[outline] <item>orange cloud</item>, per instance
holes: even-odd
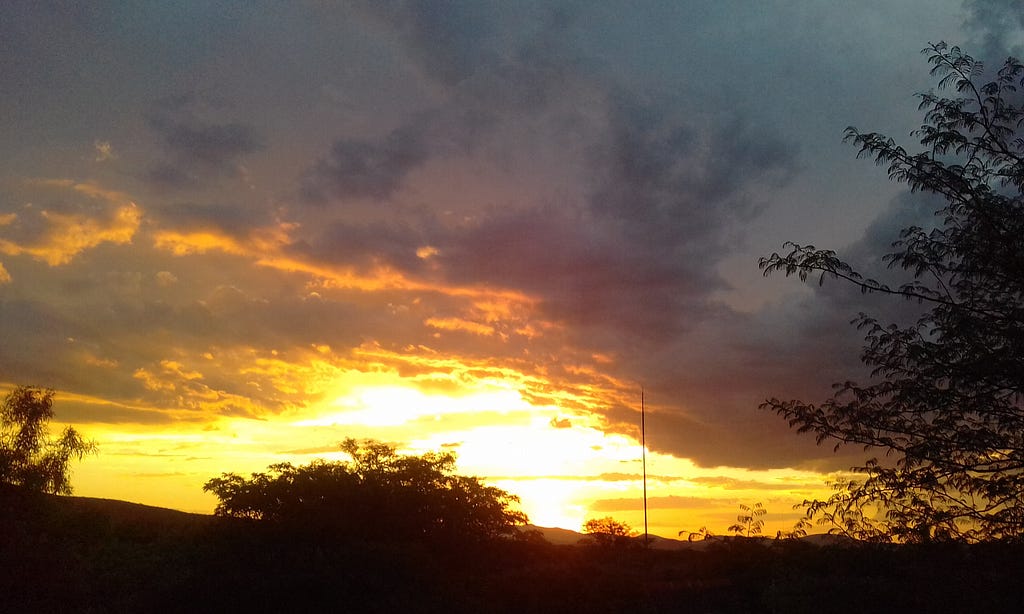
[[[232,239],[224,235],[212,232],[197,232],[183,233],[172,231],[160,231],[154,234],[154,245],[159,249],[169,251],[176,256],[182,256],[205,253],[212,250],[218,250],[226,253],[240,255],[246,252]]]
[[[364,272],[349,266],[335,266],[309,261],[288,253],[283,249],[292,243],[292,234],[298,227],[296,223],[278,222],[277,224],[253,231],[245,238],[237,238],[216,230],[207,229],[187,232],[164,230],[153,233],[154,246],[178,256],[202,254],[215,251],[248,258],[258,265],[282,271],[309,275],[317,280],[316,285],[323,289],[353,290],[370,292],[383,291],[435,292],[444,295],[471,299],[475,310],[479,311],[487,322],[508,318],[515,309],[534,305],[536,300],[523,293],[500,288],[452,286],[414,279],[390,267],[377,265]],[[421,258],[431,258],[437,250],[428,246],[416,251]]]
[[[429,318],[424,321],[424,324],[430,327],[442,330],[451,331],[463,331],[478,335],[489,336],[493,335],[495,331],[493,327],[459,318]]]
[[[176,388],[175,383],[161,379],[158,375],[144,368],[137,368],[133,374],[134,378],[140,380],[147,389],[153,391],[174,391]]]
[[[103,243],[125,244],[131,242],[140,225],[142,212],[124,193],[106,189],[92,183],[81,183],[59,179],[42,179],[25,182],[31,186],[73,191],[106,205],[107,216],[96,216],[92,211],[67,213],[42,210],[39,215],[43,222],[44,231],[28,243],[0,238],[0,253],[11,255],[28,255],[51,266],[60,266],[69,262],[80,253]],[[19,219],[16,213],[0,216],[0,226],[10,226]]]

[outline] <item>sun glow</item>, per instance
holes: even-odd
[[[458,396],[426,393],[414,387],[397,385],[359,386],[342,396],[336,398],[315,418],[295,422],[297,426],[361,425],[378,427],[397,426],[424,419],[440,420],[442,416],[456,414],[469,414],[479,412],[495,412],[501,414],[530,411],[533,407],[524,400],[520,393],[507,387],[484,383],[478,386],[484,389]]]
[[[601,401],[603,388],[558,390],[538,374],[527,376],[516,371],[425,358],[410,375],[379,365],[380,370],[364,371],[333,363],[331,348],[313,348],[314,366],[272,369],[274,387],[305,401],[275,414],[237,415],[206,413],[203,421],[195,410],[160,410],[164,426],[157,429],[119,425],[83,425],[82,431],[100,441],[100,455],[83,463],[75,478],[82,495],[122,498],[126,489],[150,503],[194,511],[211,511],[215,502],[201,484],[224,471],[245,475],[278,462],[305,464],[316,458],[343,459],[337,444],[347,437],[376,439],[394,444],[403,452],[453,451],[457,456],[457,473],[478,477],[517,496],[532,524],[578,530],[587,518],[611,516],[642,528],[643,487],[638,433],[613,433],[593,403]],[[721,530],[735,517],[736,504],[763,501],[770,510],[781,515],[822,481],[818,474],[752,472],[731,468],[699,468],[688,460],[648,451],[651,532],[666,536],[704,525]],[[182,385],[201,381],[195,368],[184,362],[166,361],[157,366],[161,374],[173,374]],[[92,412],[89,398],[68,398]],[[212,397],[199,403],[216,408],[224,404]],[[791,527],[792,519],[782,518],[779,528]]]

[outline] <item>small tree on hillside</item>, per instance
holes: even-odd
[[[1009,57],[991,82],[983,83],[983,64],[943,42],[924,49],[942,88],[953,87],[956,97],[947,98],[931,93],[920,95],[925,124],[916,132],[925,151],[913,154],[883,135],[848,128],[846,136],[867,157],[887,166],[890,179],[908,184],[911,190],[934,193],[944,200],[933,229],[906,227],[885,260],[891,269],[906,271],[908,280],[897,288],[862,276],[832,251],[790,243],[787,255],[774,254],[759,261],[764,273],[843,279],[869,293],[898,296],[921,303],[925,313],[911,326],[887,325],[861,313],[855,323],[867,333],[862,359],[872,370],[872,381],[836,383],[833,397],[820,404],[771,398],[761,406],[784,416],[800,432],[814,432],[819,443],[828,440],[883,451],[886,459],[871,458],[853,470],[861,476],[833,482],[834,494],[824,501],[806,501],[807,516],[832,525],[834,530],[862,539],[914,541],[956,539],[1024,538],[1024,138],[1024,109],[1017,86],[1023,84],[1024,65]]]
[[[624,546],[630,543],[632,538],[639,534],[626,523],[616,520],[611,517],[588,519],[583,526],[583,531],[591,542],[599,546],[608,547]]]
[[[95,451],[96,443],[84,440],[73,427],[66,427],[59,439],[52,439],[49,435],[47,424],[54,414],[52,407],[54,391],[31,386],[18,386],[6,396],[0,409],[0,482],[21,486],[34,491],[56,494],[71,494],[70,473],[70,461],[74,456],[81,460],[84,455]]]

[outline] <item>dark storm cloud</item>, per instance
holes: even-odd
[[[146,10],[3,8],[1,46],[13,60],[0,66],[13,133],[4,156],[57,178],[102,173],[100,183],[130,191],[117,167],[141,159],[152,185],[169,190],[135,195],[145,218],[133,244],[89,250],[77,266],[49,268],[22,257],[3,260],[15,282],[0,286],[0,364],[9,378],[100,396],[178,404],[180,394],[145,388],[137,369],[201,395],[236,395],[274,412],[295,401],[251,365],[269,354],[301,363],[311,345],[329,345],[338,356],[369,339],[396,353],[425,345],[441,356],[475,357],[571,383],[575,356],[610,356],[597,369],[620,381],[644,383],[649,394],[648,440],[653,447],[709,465],[779,466],[819,461],[826,453],[791,435],[783,420],[755,410],[765,396],[823,399],[831,383],[857,370],[860,336],[847,323],[860,310],[877,311],[877,300],[831,283],[806,295],[787,296],[754,313],[740,313],[720,302],[732,282],[720,266],[768,221],[802,222],[801,213],[831,206],[803,193],[809,174],[851,185],[846,165],[857,163],[819,143],[838,143],[843,126],[870,115],[894,112],[891,91],[907,75],[923,73],[915,55],[912,74],[891,53],[895,38],[940,38],[933,32],[907,32],[908,17],[927,3],[844,9],[822,3],[641,3],[627,7],[581,2],[408,2],[293,3],[249,12],[217,3],[189,3]],[[494,335],[430,328],[425,321],[464,314],[468,300],[434,292],[309,291],[309,275],[255,266],[243,256],[210,249],[179,258],[152,249],[150,231],[217,229],[238,239],[271,224],[290,220],[288,258],[366,272],[382,264],[428,285],[520,290],[539,301],[539,317],[565,325],[548,337],[515,335],[516,323],[494,322]],[[1013,42],[997,2],[969,2],[975,24],[993,47]],[[887,247],[886,227],[903,219],[882,219],[845,253],[858,262]],[[636,434],[637,407],[615,406],[604,414],[613,429]],[[96,139],[110,140],[120,157],[97,168],[91,148]],[[205,94],[166,98],[158,109],[128,105],[192,88]],[[203,373],[201,384],[173,372],[168,358]],[[450,177],[480,169],[484,179],[446,183]],[[406,375],[438,369],[429,365],[397,366]],[[225,401],[218,410],[245,414],[250,409]],[[798,201],[782,213],[772,209],[782,197]],[[227,193],[250,174],[252,189]],[[425,245],[438,249],[430,259],[416,256]],[[217,358],[207,366],[195,364],[206,351]],[[842,162],[810,169],[821,157]]]
[[[308,202],[321,203],[331,197],[342,200],[366,198],[377,200],[384,200],[401,187],[404,178],[413,170],[425,162],[428,156],[423,134],[414,126],[405,126],[392,132],[379,141],[345,138],[336,141],[327,156],[318,161],[304,179],[302,193]]]
[[[329,225],[320,233],[306,241],[289,246],[288,252],[317,262],[370,268],[374,264],[388,265],[407,271],[416,271],[424,266],[424,261],[416,255],[416,249],[427,244],[424,231],[405,220],[361,223],[337,222]]]
[[[716,232],[727,218],[749,214],[757,202],[748,191],[752,186],[763,189],[784,185],[797,171],[797,146],[771,131],[753,126],[743,116],[699,117],[695,120],[712,124],[709,129],[702,130],[683,119],[673,119],[668,109],[627,99],[620,92],[610,107],[610,139],[603,151],[596,156],[595,175],[603,180],[592,198],[591,207],[599,213],[638,229],[648,238],[656,231],[655,242],[660,238],[675,244],[687,239],[698,239],[702,247],[706,245],[705,237]]]
[[[793,434],[782,418],[756,409],[763,400],[773,397],[821,403],[831,396],[831,384],[848,380],[866,382],[871,374],[860,358],[864,335],[850,323],[860,313],[869,313],[883,323],[909,325],[920,315],[922,307],[915,302],[881,294],[865,294],[845,281],[828,279],[820,286],[816,277],[805,283],[811,293],[785,297],[752,314],[722,314],[672,348],[637,358],[636,376],[647,384],[651,398],[667,404],[678,398],[686,412],[654,410],[648,414],[648,438],[653,447],[692,457],[701,465],[736,464],[749,467],[798,466],[829,470],[844,469],[853,464],[850,458],[864,455],[860,449],[848,449],[834,457],[831,444],[816,446],[812,437]],[[839,255],[864,274],[896,285],[910,278],[905,272],[889,270],[880,258],[891,251],[901,228],[914,225],[926,228],[935,223],[934,212],[941,204],[935,196],[921,193],[897,195],[857,241],[839,250]],[[633,418],[629,409],[611,414],[625,429]],[[797,279],[774,274],[773,283],[792,286],[802,285]]]
[[[586,177],[578,197],[506,208],[478,209],[470,220],[450,228],[417,221],[419,231],[393,224],[340,224],[310,245],[311,252],[331,261],[362,262],[375,258],[416,274],[424,264],[411,257],[420,244],[436,246],[438,274],[457,285],[500,284],[538,298],[542,316],[564,324],[575,345],[618,356],[617,375],[652,384],[656,393],[677,405],[662,415],[662,449],[709,464],[748,463],[759,467],[798,463],[813,446],[763,442],[766,433],[785,434],[786,426],[769,416],[748,417],[766,393],[759,386],[773,381],[770,369],[749,386],[736,382],[737,359],[757,366],[774,348],[763,346],[730,353],[717,345],[735,343],[748,320],[715,303],[714,295],[729,287],[715,266],[744,239],[742,228],[757,216],[770,194],[793,179],[800,168],[798,145],[751,112],[709,110],[654,91],[625,87],[599,63],[572,48],[573,19],[556,11],[502,50],[472,34],[439,36],[419,5],[403,5],[376,16],[395,30],[408,48],[408,57],[452,92],[445,108],[432,110],[429,123],[409,124],[377,142],[339,141],[343,155],[325,158],[313,173],[315,185],[335,197],[391,198],[413,170],[424,167],[427,159],[387,153],[404,149],[386,143],[398,133],[431,155],[442,150],[464,155],[473,148],[439,147],[441,117],[451,126],[460,126],[460,113],[485,109],[495,117],[463,142],[479,143],[530,118],[577,156]],[[632,407],[607,414],[612,423],[631,433]],[[457,18],[444,27],[458,30]],[[489,347],[492,351],[510,352],[512,348]]]
[[[401,0],[397,2],[356,1],[351,4],[358,10],[378,21],[396,34],[410,50],[410,54],[425,73],[447,85],[454,85],[474,74],[479,68],[493,60],[496,50],[493,43],[502,39],[496,29],[518,9],[509,3],[492,4],[483,2],[433,2],[421,0]]]
[[[643,337],[671,333],[678,325],[683,306],[696,294],[700,294],[720,283],[700,269],[689,271],[672,263],[647,260],[642,247],[633,254],[622,235],[605,235],[579,218],[553,206],[493,215],[478,226],[451,237],[450,242],[441,244],[439,260],[449,275],[458,282],[479,283],[499,279],[505,284],[540,298],[542,309],[547,316],[574,325],[619,329]]]
[[[255,129],[250,125],[238,122],[215,123],[188,116],[180,118],[164,113],[150,117],[150,126],[157,134],[167,158],[150,169],[147,178],[157,186],[173,189],[196,188],[221,178],[233,178],[242,174],[241,159],[248,154],[258,151],[263,148],[263,144]]]
[[[354,3],[356,10],[400,40],[408,61],[449,90],[449,99],[442,105],[420,113],[379,138],[355,138],[346,136],[336,139],[329,152],[308,169],[301,180],[301,197],[308,203],[321,204],[334,200],[370,199],[379,201],[389,199],[401,188],[409,175],[434,157],[472,154],[476,146],[504,122],[515,122],[518,115],[537,113],[568,93],[567,86],[579,80],[580,64],[557,42],[564,31],[564,20],[548,16],[539,32],[529,31],[522,41],[504,30],[510,27],[501,17],[510,11],[506,2],[488,6],[478,3],[401,2],[397,3]],[[502,30],[503,36],[489,36],[490,31]]]
[[[486,108],[498,114],[498,124],[483,124],[492,133],[532,116],[583,154],[591,176],[585,208],[559,202],[486,212],[477,222],[426,238],[440,249],[441,268],[455,283],[502,283],[538,296],[547,315],[559,321],[647,338],[667,337],[707,310],[706,297],[724,286],[713,265],[732,246],[731,226],[757,212],[761,193],[786,183],[797,170],[797,146],[742,116],[687,112],[670,99],[648,101],[650,92],[628,90],[571,46],[575,17],[563,10],[533,7],[537,24],[498,48],[486,35],[497,13],[478,14],[471,3],[445,5],[405,3],[366,9],[395,32],[408,48],[407,55],[453,90],[449,108],[435,111],[429,121],[401,127],[379,143],[338,141],[333,154],[313,170],[315,193],[334,189],[335,196],[389,197],[413,168],[424,163],[424,147],[433,146],[443,131],[423,125],[458,124],[465,111]],[[371,244],[358,231],[347,249]],[[402,251],[412,253],[416,246],[406,244]]]
[[[964,5],[968,15],[964,23],[977,39],[971,42],[965,50],[975,57],[986,61],[986,65],[996,68],[1009,54],[1019,58],[1024,54],[1024,9],[1018,0],[965,0]]]
[[[440,243],[440,259],[449,275],[461,282],[479,282],[495,279],[540,297],[547,316],[575,325],[616,329],[646,339],[669,337],[713,310],[706,299],[725,285],[713,266],[730,248],[729,225],[755,211],[760,193],[780,185],[796,171],[796,147],[769,133],[748,128],[732,118],[706,132],[685,123],[672,121],[652,108],[618,103],[609,110],[612,129],[594,155],[593,170],[596,185],[585,208],[562,204],[492,213],[476,226],[464,227]]]

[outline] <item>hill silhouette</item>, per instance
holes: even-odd
[[[759,611],[795,612],[932,611],[1021,611],[1024,605],[1018,582],[1024,575],[1024,548],[1014,544],[879,546],[856,544],[814,546],[804,541],[725,539],[696,544],[656,540],[677,549],[644,549],[637,540],[618,548],[552,543],[527,530],[522,538],[450,546],[393,540],[327,539],[316,533],[263,525],[257,522],[188,513],[114,500],[32,494],[14,487],[0,485],[0,612],[261,612],[302,611],[425,612],[736,612]],[[540,534],[562,541],[579,540],[580,534],[560,529],[540,529]]]

